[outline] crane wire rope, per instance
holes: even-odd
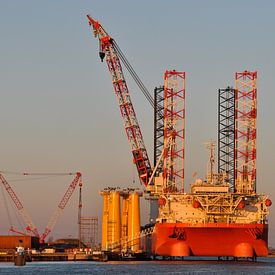
[[[23,225],[23,221],[21,216],[19,216],[18,211],[15,207],[15,205],[10,203],[12,205],[13,211],[14,214],[18,224],[22,232],[23,232],[27,233],[26,226]]]
[[[42,180],[52,179],[58,177],[57,175],[55,176],[46,176],[36,177],[28,178],[30,177],[26,178],[13,178],[9,180],[12,182],[16,182],[29,181],[27,182],[31,181]]]
[[[119,57],[127,70],[130,74],[143,94],[146,98],[150,104],[154,109],[157,108],[157,112],[158,112],[160,117],[163,117],[163,114],[161,110],[162,109],[160,105],[158,105],[156,106],[153,98],[135,71],[126,57],[123,53],[114,39],[112,39],[111,42],[114,48],[117,52]]]
[[[10,171],[2,171],[1,169],[0,173],[5,174],[17,175],[30,176],[36,175],[43,176],[64,176],[75,175],[76,173],[77,172],[60,173],[42,173],[38,172],[32,173],[26,172]]]
[[[5,194],[3,185],[1,183],[1,191],[3,198],[4,205],[6,210],[10,226],[13,227],[13,225],[9,209],[7,202],[7,200]]]
[[[145,86],[142,82],[133,68],[121,50],[115,40],[112,40],[112,44],[116,50],[121,60],[128,71],[131,75],[138,86],[146,98],[149,102],[152,107],[154,107],[154,102],[153,98]]]
[[[12,229],[14,228],[13,224],[13,220],[11,216],[11,214],[9,208],[12,208],[13,209],[12,213],[14,213],[15,218],[22,232],[26,230],[25,229],[22,223],[22,221],[19,217],[18,212],[14,205],[10,203],[10,200],[7,200],[2,183],[1,186],[1,192],[2,190],[3,199],[7,214],[10,226],[10,229]],[[9,206],[10,204],[10,207]]]

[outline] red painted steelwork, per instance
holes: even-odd
[[[140,180],[142,184],[147,185],[150,177],[151,171],[151,167],[148,155],[146,150],[141,131],[131,100],[129,91],[123,72],[118,53],[114,45],[113,40],[103,28],[100,23],[88,15],[87,16],[89,23],[93,28],[94,35],[98,37],[100,45],[100,57],[102,61],[106,55],[106,62],[111,75],[113,85],[118,102],[121,114],[124,122],[124,126],[128,140],[130,144],[133,156],[133,161],[137,168],[138,173]]]
[[[53,229],[60,215],[66,206],[74,191],[77,185],[82,186],[82,176],[80,172],[76,172],[73,180],[70,184],[66,192],[62,198],[56,210],[50,219],[44,232],[41,237],[39,234],[37,228],[34,224],[30,216],[26,210],[16,194],[10,185],[0,172],[0,181],[4,186],[7,192],[11,198],[14,203],[26,226],[26,230],[29,234],[33,234],[35,237],[40,238],[40,242],[43,243],[45,239],[48,235]],[[13,174],[18,174],[26,176],[31,175],[72,175],[75,173],[43,173],[18,173],[14,172]],[[11,227],[9,231],[22,235],[28,235],[23,232],[18,231]]]
[[[179,190],[184,191],[184,155],[185,123],[185,72],[170,71],[166,71],[164,75],[164,146],[165,150],[164,151],[163,170],[165,187],[168,192]],[[172,136],[172,141],[170,146],[167,145]]]
[[[237,224],[215,223],[202,224],[168,223],[156,223],[155,230],[153,236],[153,253],[163,256],[221,256],[244,257],[264,257],[268,255],[268,224]]]
[[[70,184],[66,192],[58,205],[58,207],[50,219],[47,225],[45,230],[40,239],[40,243],[41,241],[43,243],[46,238],[53,229],[60,215],[66,206],[74,191],[77,185],[82,186],[82,176],[80,172],[77,172],[75,177],[71,183]]]
[[[30,216],[26,210],[23,206],[23,205],[14,191],[3,175],[0,172],[0,180],[14,203],[26,226],[26,230],[32,233],[34,236],[39,237],[39,234],[37,228],[33,222]]]
[[[256,192],[256,128],[257,106],[257,88],[256,84],[257,78],[257,72],[243,71],[245,72],[236,73],[235,78],[236,83],[235,96],[235,177],[236,191],[240,193],[247,193]],[[243,184],[238,187],[238,182],[243,182]]]

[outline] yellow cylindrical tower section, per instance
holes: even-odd
[[[123,195],[122,193],[122,211],[121,228],[121,235],[122,245],[122,249],[126,251],[127,250],[127,246],[128,228],[128,218],[129,200],[129,195],[124,193]]]
[[[109,206],[109,192],[105,191],[100,192],[100,195],[103,196],[103,205],[102,222],[102,232],[101,249],[104,251],[108,250],[108,243],[107,239],[108,227]]]
[[[109,214],[108,218],[107,235],[107,240],[109,249],[116,251],[119,250],[119,244],[121,236],[121,227],[120,206],[120,192],[117,190],[113,190],[115,191],[110,191],[109,200]]]
[[[128,246],[131,251],[135,253],[141,252],[140,251],[140,239],[139,235],[140,229],[140,205],[139,201],[140,193],[136,191],[132,191],[134,192],[129,194],[128,204],[128,239],[129,241]]]

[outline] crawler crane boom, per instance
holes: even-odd
[[[55,211],[49,221],[47,225],[45,230],[40,239],[40,242],[43,242],[53,229],[58,220],[58,219],[66,206],[76,187],[79,183],[80,188],[82,185],[82,176],[80,172],[77,172],[75,177],[69,186],[66,192],[58,205],[57,209]]]
[[[26,230],[33,233],[34,236],[39,237],[39,234],[36,226],[35,226],[28,213],[23,206],[23,205],[14,191],[3,175],[0,172],[0,179],[7,192],[11,198],[15,205],[24,222],[26,226]],[[14,231],[13,227],[10,231]]]

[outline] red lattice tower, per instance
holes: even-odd
[[[257,106],[257,72],[243,71],[245,72],[236,73],[235,78],[236,83],[235,98],[235,164],[235,191],[239,193],[251,193],[256,192],[256,128]]]
[[[184,157],[185,119],[185,72],[179,72],[172,70],[174,71],[166,71],[164,75],[164,148],[163,173],[165,190],[168,192],[180,191],[184,192]]]

